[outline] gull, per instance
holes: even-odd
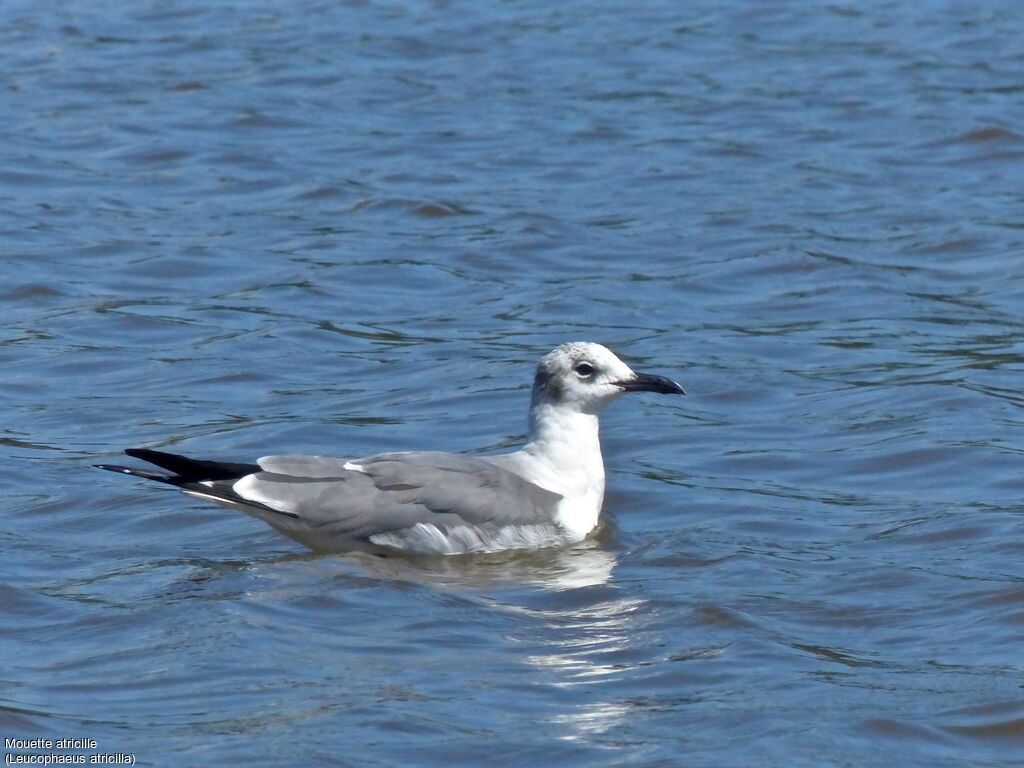
[[[269,455],[247,464],[195,459],[152,449],[128,449],[124,453],[159,467],[163,472],[101,463],[98,468],[169,484],[190,495],[237,509],[265,522],[283,534],[318,552],[367,551],[374,553],[457,554],[565,546],[581,541],[597,527],[604,496],[605,476],[599,437],[599,413],[624,392],[686,393],[676,381],[660,376],[635,372],[606,347],[592,342],[571,342],[555,348],[540,361],[532,384],[528,439],[519,451],[485,457],[439,452],[401,452],[346,459],[314,455]]]

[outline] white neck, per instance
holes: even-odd
[[[583,539],[597,524],[604,496],[604,470],[599,439],[599,422],[596,413],[583,413],[570,407],[553,405],[548,399],[535,397],[530,410],[530,428],[528,442],[518,451],[491,457],[491,461],[506,468],[533,483],[562,496],[555,514],[555,519],[574,541]]]
[[[562,493],[574,496],[595,492],[603,497],[604,485],[604,470],[599,437],[599,421],[597,415],[584,413],[569,408],[559,407],[545,400],[533,404],[531,408],[528,441],[521,451],[533,458],[550,473],[551,478],[549,487]]]

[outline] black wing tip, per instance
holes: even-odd
[[[167,452],[143,448],[128,448],[123,451],[128,456],[153,463],[152,459],[182,458],[177,455]]]
[[[224,480],[236,480],[246,475],[260,471],[260,467],[256,464],[239,463],[194,459],[178,454],[146,448],[130,448],[125,450],[126,455],[149,463],[173,473],[175,480],[181,484],[196,482]]]

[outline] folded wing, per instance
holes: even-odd
[[[253,505],[248,511],[316,549],[341,549],[356,541],[416,551],[446,552],[487,550],[517,545],[536,546],[549,537],[553,543],[562,536],[553,519],[561,497],[483,459],[456,454],[418,452],[386,454],[351,460],[312,456],[268,456],[258,460],[259,471],[240,478],[231,487],[240,502]],[[284,516],[284,520],[274,520],[267,509]]]

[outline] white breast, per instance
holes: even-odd
[[[597,525],[603,501],[603,492],[596,489],[591,489],[582,495],[568,496],[559,503],[556,514],[556,519],[560,526],[564,528],[573,541],[579,541],[586,537]]]

